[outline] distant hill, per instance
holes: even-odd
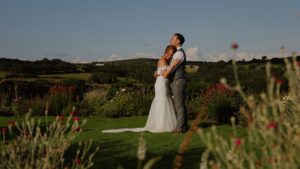
[[[50,60],[46,58],[42,59],[43,60],[31,61],[25,61],[16,59],[0,58],[0,71],[5,72],[20,74],[46,74],[67,73],[72,73],[79,72],[75,64],[63,61],[59,59],[54,59]]]
[[[109,75],[108,77],[118,77],[134,79],[139,83],[153,83],[154,81],[153,74],[156,69],[157,59],[153,59],[141,58],[115,61],[95,62],[83,64],[76,64],[63,61],[59,59],[54,59],[50,60],[46,58],[38,61],[23,61],[16,59],[12,59],[0,58],[0,72],[6,72],[14,74],[27,74],[31,75],[46,74],[78,73],[79,72],[83,73],[98,74],[98,77]],[[262,59],[253,59],[249,61],[237,61],[238,69],[241,82],[244,86],[245,90],[253,92],[260,92],[266,88],[265,80],[265,65],[268,61],[272,63],[272,76],[273,76],[279,79],[286,80],[283,73],[285,68],[283,58],[277,58],[267,59],[266,57],[262,57]],[[204,89],[214,84],[219,82],[220,78],[225,77],[229,83],[234,84],[234,80],[232,66],[232,60],[228,61],[209,62],[201,61],[188,61],[187,64],[189,70],[187,74],[188,84],[194,88],[199,88]],[[284,83],[281,90],[286,90],[288,86]],[[300,56],[298,56],[296,60],[300,61]],[[287,59],[292,60],[292,56]]]

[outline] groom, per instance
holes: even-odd
[[[171,73],[168,78],[169,78],[170,85],[174,98],[175,109],[177,114],[177,126],[175,131],[173,132],[180,132],[185,133],[188,129],[188,120],[186,108],[184,100],[185,95],[184,91],[186,84],[185,72],[186,56],[184,51],[182,48],[182,46],[185,41],[185,40],[184,36],[178,33],[175,33],[172,37],[169,43],[177,48],[177,52],[173,55],[172,59],[169,60],[171,66],[172,61],[178,59],[182,62],[176,66],[171,72]]]

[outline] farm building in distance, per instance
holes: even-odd
[[[199,67],[199,65],[195,65],[187,64],[186,67],[186,72],[197,72]]]

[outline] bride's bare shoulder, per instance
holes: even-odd
[[[158,63],[158,67],[162,66],[167,65],[167,62],[163,57],[159,59]]]

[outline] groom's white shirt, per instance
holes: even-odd
[[[181,49],[183,47],[177,47],[177,50],[173,56],[171,61],[170,64],[171,65],[174,60],[178,59],[182,62],[180,62],[181,64],[184,60],[184,55],[182,51],[178,49]],[[171,71],[173,72],[180,64],[179,64]]]

